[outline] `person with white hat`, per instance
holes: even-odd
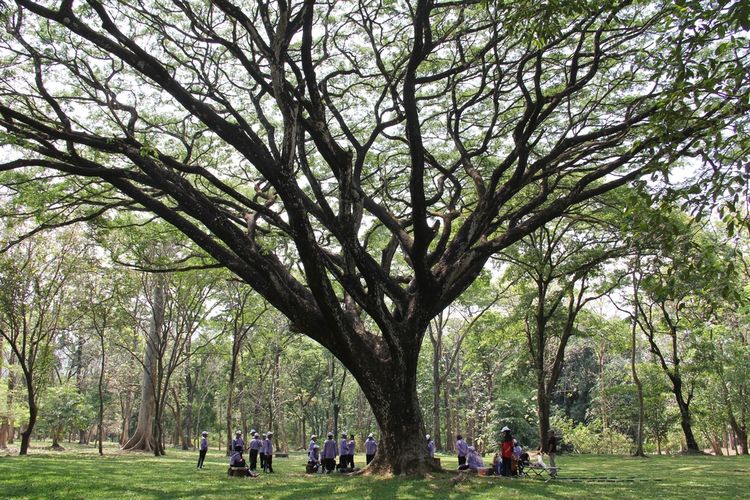
[[[269,431],[266,435],[266,438],[263,442],[263,448],[262,450],[265,456],[265,460],[263,464],[264,468],[263,469],[265,472],[272,473],[274,472],[272,468],[273,448],[273,443],[272,439],[273,433]]]
[[[262,443],[257,432],[253,432],[252,435],[253,438],[249,444],[249,448],[250,450],[249,454],[250,462],[250,470],[255,471],[257,467],[257,463],[258,455],[261,449]]]
[[[461,435],[459,434],[456,439],[456,448],[458,456],[458,463],[459,467],[466,463],[466,459],[468,452],[468,446]]]
[[[244,450],[244,441],[242,437],[242,431],[238,429],[235,433],[235,438],[232,440],[231,451],[236,452],[242,453]]]
[[[502,472],[503,476],[512,476],[512,459],[514,443],[513,442],[513,438],[510,430],[506,425],[500,430],[503,435],[501,449],[501,455],[503,467]]]
[[[204,462],[205,458],[208,448],[207,438],[208,432],[203,430],[202,435],[200,442],[199,451],[199,457],[197,467],[198,469],[202,469],[204,466]]]
[[[378,445],[374,437],[373,433],[370,433],[367,438],[365,442],[366,464],[370,464],[374,457],[377,452]]]
[[[344,471],[348,464],[348,447],[347,434],[342,432],[341,437],[339,444],[339,452],[340,450],[338,470],[340,471]]]
[[[428,433],[426,436],[427,444],[428,456],[432,459],[434,458],[435,448],[435,444],[430,435]]]
[[[334,438],[334,434],[330,431],[327,435],[327,439],[324,444],[322,455],[323,464],[325,469],[326,473],[330,473],[334,470],[335,466],[335,460],[338,453],[337,443]]]
[[[320,448],[317,442],[317,436],[314,434],[312,434],[308,449],[308,461],[309,471],[313,472],[317,471],[318,467],[319,459],[319,452]]]

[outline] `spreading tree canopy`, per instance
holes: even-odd
[[[429,470],[416,387],[417,358],[428,322],[472,284],[490,257],[581,202],[649,175],[665,174],[685,158],[705,159],[731,139],[748,107],[747,42],[742,1],[683,2],[639,0],[514,1],[332,0],[6,0],[0,10],[4,29],[0,37],[0,119],[4,196],[13,195],[18,213],[36,215],[39,229],[108,215],[111,210],[143,210],[167,221],[197,244],[203,264],[226,266],[289,318],[292,327],[324,345],[351,371],[370,402],[381,430],[380,452],[369,470],[403,473]]]

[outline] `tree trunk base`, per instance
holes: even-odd
[[[55,451],[65,451],[65,448],[59,444],[58,443],[55,443],[47,449]]]
[[[399,476],[405,476],[424,477],[431,474],[446,473],[446,470],[430,459],[405,461],[393,463],[388,463],[384,460],[378,460],[377,457],[367,466],[353,474],[356,475],[390,477]]]

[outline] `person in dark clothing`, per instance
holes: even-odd
[[[556,467],[556,463],[555,459],[557,451],[557,441],[554,430],[549,430],[548,447],[548,451],[550,462],[550,474],[553,478],[555,476],[557,471]]]
[[[511,476],[512,472],[512,468],[513,446],[514,448],[513,438],[510,429],[506,426],[500,431],[503,433],[503,437],[501,445],[501,455],[503,467],[502,472],[503,476]]]
[[[199,457],[197,467],[198,469],[202,469],[204,466],[205,457],[208,449],[207,436],[208,435],[207,431],[203,431],[202,436],[200,442],[199,453]]]

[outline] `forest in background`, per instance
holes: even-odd
[[[510,426],[525,448],[539,448],[541,425],[550,426],[562,436],[562,448],[573,453],[636,453],[640,441],[646,454],[686,451],[692,438],[700,450],[747,454],[748,378],[750,364],[746,235],[730,233],[716,218],[701,221],[665,204],[656,210],[626,192],[617,192],[547,225],[493,259],[480,278],[453,304],[431,321],[419,362],[418,391],[427,433],[432,434],[440,451],[452,451],[456,434],[462,434],[483,451],[492,450],[504,425]],[[273,431],[277,450],[304,449],[311,434],[349,432],[363,445],[366,435],[379,430],[366,398],[346,369],[325,349],[291,329],[288,321],[255,293],[222,269],[170,270],[169,265],[190,255],[191,245],[165,224],[141,225],[132,219],[109,221],[130,230],[113,232],[100,224],[78,225],[33,236],[7,249],[0,259],[0,317],[2,364],[0,368],[0,448],[13,447],[29,424],[29,377],[39,416],[32,439],[51,438],[55,448],[69,442],[96,443],[101,420],[101,439],[126,445],[151,440],[147,450],[163,454],[169,447],[194,448],[203,429],[217,446],[238,430]]]

